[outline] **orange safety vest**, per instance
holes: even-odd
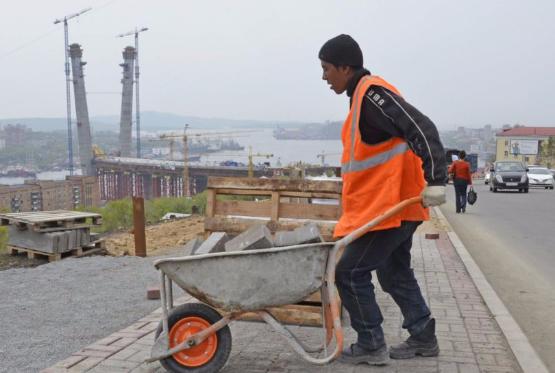
[[[403,200],[420,195],[426,185],[422,168],[422,161],[408,146],[405,140],[397,137],[372,145],[365,144],[362,140],[359,127],[360,113],[364,96],[371,85],[381,86],[399,95],[398,90],[381,78],[376,76],[364,76],[359,82],[354,92],[351,108],[342,128],[343,153],[341,162],[343,186],[342,191],[342,215],[334,230],[334,237],[343,237],[383,213]],[[382,230],[401,226],[401,221],[421,221],[429,219],[429,210],[417,204],[409,207],[396,216],[386,220],[370,230]]]

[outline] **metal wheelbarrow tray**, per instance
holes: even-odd
[[[299,302],[322,287],[328,255],[335,243],[318,243],[285,247],[203,255],[157,260],[154,265],[171,280],[197,299],[213,307],[229,312],[247,312]]]
[[[343,348],[343,332],[340,320],[339,305],[335,289],[335,268],[340,250],[384,220],[393,216],[409,205],[422,202],[420,197],[415,197],[402,202],[335,243],[318,243],[276,248],[163,259],[155,261],[154,266],[160,270],[162,314],[161,324],[156,333],[155,340],[148,363],[159,360],[163,367],[172,372],[192,372],[201,373],[218,372],[226,363],[231,350],[231,334],[228,324],[248,312],[254,312],[274,329],[307,361],[322,365],[328,363],[340,355]],[[321,292],[322,301],[324,338],[321,346],[312,347],[306,345],[269,313],[266,309],[296,303],[303,300],[317,290]],[[172,290],[173,282],[203,303],[188,303],[174,307]],[[223,317],[214,307],[227,313]],[[325,356],[312,356],[323,351]],[[335,341],[332,351],[327,352],[331,345]]]

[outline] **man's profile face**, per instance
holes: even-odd
[[[342,94],[346,89],[349,81],[350,75],[350,68],[345,66],[341,66],[337,67],[330,63],[321,60],[321,64],[323,72],[322,79],[326,81],[330,85],[330,89],[333,89],[336,94]]]

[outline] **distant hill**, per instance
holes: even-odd
[[[224,128],[274,128],[278,125],[283,128],[295,128],[300,127],[306,124],[301,122],[287,122],[271,121],[249,120],[238,120],[222,118],[204,118],[192,116],[186,116],[170,113],[151,111],[141,112],[141,130],[149,131],[182,129],[186,123],[192,128],[196,129],[207,128],[211,129]],[[67,122],[66,118],[14,118],[0,119],[0,124],[23,124],[37,131],[46,131],[63,130],[67,128]],[[108,116],[94,116],[90,118],[91,124],[93,131],[107,131],[105,130],[119,131],[119,115],[110,115]]]

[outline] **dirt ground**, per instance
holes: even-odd
[[[204,229],[204,220],[203,216],[194,215],[190,217],[166,222],[146,227],[147,256],[161,255],[172,252],[178,247],[184,245],[190,240],[203,233]],[[114,233],[104,236],[106,248],[110,255],[119,256],[134,254],[134,235],[130,232],[120,233]],[[6,252],[0,254],[0,270],[21,267],[33,267],[48,262],[44,259],[29,259],[23,254],[13,256]],[[435,233],[448,230],[432,215],[430,221],[425,222],[418,229],[418,233]]]
[[[147,255],[161,255],[171,251],[177,247],[184,245],[189,241],[204,232],[204,218],[201,216],[194,215],[187,218],[174,220],[146,227],[145,231],[146,237]],[[110,254],[118,256],[134,254],[134,235],[129,232],[125,233],[116,233],[108,235],[104,237],[107,250]]]

